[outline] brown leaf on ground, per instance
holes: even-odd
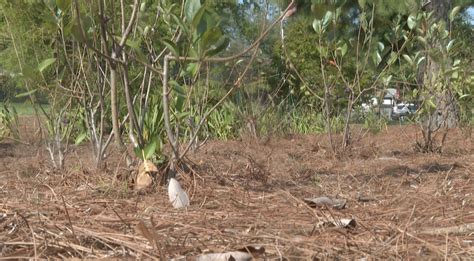
[[[311,207],[319,207],[328,206],[337,209],[342,209],[346,207],[346,200],[340,199],[334,199],[323,196],[324,197],[310,198],[305,198],[304,201]]]
[[[137,190],[143,190],[149,188],[153,184],[153,180],[152,176],[156,174],[158,172],[158,168],[150,161],[148,160],[144,160],[140,165],[138,169],[137,178],[136,177],[135,188]]]

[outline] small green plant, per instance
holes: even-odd
[[[321,182],[320,174],[319,173],[315,173],[311,176],[311,180],[314,186],[320,186]]]
[[[74,144],[77,145],[81,144],[85,141],[90,140],[90,136],[89,129],[87,125],[87,120],[85,109],[80,107],[77,112],[72,118],[70,117],[64,119],[66,124],[70,124],[74,127],[71,134],[71,138],[74,140]],[[71,123],[70,120],[75,120],[75,122]]]
[[[459,118],[459,125],[460,129],[464,136],[464,137],[469,138],[472,136],[472,131],[474,127],[474,109],[469,107],[470,106],[461,106],[463,105],[462,103],[460,107]],[[472,94],[469,98],[472,105]]]
[[[383,117],[381,117],[375,113],[371,111],[372,112],[366,113],[363,126],[364,129],[369,131],[374,134],[380,133],[383,129],[386,129],[387,125],[387,120]]]
[[[322,118],[320,114],[310,113],[309,111],[296,109],[291,112],[291,128],[292,132],[301,134],[318,133],[323,133],[325,124],[322,122]]]
[[[76,123],[78,113],[72,106],[70,101],[65,104],[58,103],[53,105],[51,111],[47,112],[43,111],[46,118],[46,140],[45,138],[46,147],[50,155],[51,162],[54,168],[61,169],[64,167],[64,163],[65,155],[68,151],[69,141],[71,139],[74,128],[74,124]],[[65,113],[72,110],[72,114]]]
[[[152,160],[155,162],[161,163],[165,162],[166,159],[164,158],[163,149],[163,143],[161,139],[159,138],[155,138],[150,140],[150,142],[146,144],[143,148],[137,147],[134,150],[135,155],[142,160]]]
[[[330,120],[331,128],[333,133],[341,133],[344,131],[344,127],[345,121],[344,116],[340,115],[336,115],[338,116],[333,116]]]
[[[7,103],[4,103],[0,109],[0,140],[1,140],[8,137],[12,137],[15,139],[19,139],[18,120],[17,112],[16,111],[14,107],[10,107]]]
[[[261,135],[281,135],[287,133],[288,129],[288,125],[285,120],[286,112],[282,111],[278,109],[272,109],[266,112],[264,112],[258,120],[258,125],[257,132]]]
[[[227,140],[236,137],[239,129],[236,124],[237,120],[237,115],[233,109],[232,104],[226,103],[223,107],[219,109],[214,111],[210,114],[207,122],[210,134],[219,139]]]
[[[322,113],[316,113],[312,111],[304,109],[295,109],[291,114],[291,128],[294,133],[307,134],[315,133],[320,134],[327,133],[328,127],[327,121]],[[338,115],[330,118],[330,126],[331,132],[336,133],[341,133],[344,128],[344,118]]]

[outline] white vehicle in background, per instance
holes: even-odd
[[[397,103],[400,99],[400,95],[398,90],[393,88],[388,88],[385,92],[384,96],[379,100],[379,98],[375,97],[370,98],[367,102],[361,104],[360,110],[365,116],[367,113],[374,112],[387,119],[396,120],[402,120],[406,117],[412,115],[416,113],[418,109],[416,103],[405,102]]]
[[[396,105],[395,105],[392,110],[391,117],[394,120],[399,120],[399,119],[403,120],[404,117],[414,114],[417,110],[417,106],[413,103],[400,103]]]
[[[396,104],[396,102],[399,96],[398,90],[393,88],[389,88],[385,90],[383,97],[373,97],[365,103],[361,104],[362,113],[366,114],[370,112],[374,112],[380,114],[382,117],[390,119],[391,117],[392,109]]]

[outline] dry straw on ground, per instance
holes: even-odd
[[[64,172],[52,172],[49,168],[31,160],[37,157],[36,153],[26,154],[24,145],[8,145],[13,156],[0,156],[0,206],[0,258],[129,258],[192,260],[206,253],[226,253],[248,247],[261,247],[266,250],[258,258],[280,259],[341,258],[358,259],[366,257],[379,259],[434,258],[472,258],[474,254],[474,204],[474,194],[472,144],[458,137],[443,156],[412,153],[408,141],[389,144],[377,136],[370,138],[370,142],[361,141],[352,154],[340,159],[311,152],[314,146],[321,146],[322,137],[303,136],[273,139],[266,145],[259,145],[253,142],[212,142],[200,152],[190,157],[194,164],[194,174],[180,175],[180,181],[189,194],[191,206],[186,209],[174,209],[169,202],[165,187],[157,187],[145,194],[136,193],[130,185],[115,179],[117,172],[127,172],[125,168],[113,166],[107,173],[91,171],[83,161],[87,156],[85,150],[77,149],[77,165],[70,165]],[[324,206],[310,206],[303,199],[321,197],[347,200],[345,207],[340,209]],[[383,144],[374,149],[380,155],[361,156],[364,145]],[[342,219],[353,219],[355,224],[347,227],[322,225],[328,222],[338,223]],[[265,178],[255,177],[256,173],[265,173]]]

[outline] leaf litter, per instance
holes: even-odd
[[[63,259],[128,258],[178,260],[211,260],[206,258],[222,257],[226,260],[238,260],[236,254],[252,259],[308,259],[319,258],[378,259],[437,258],[469,258],[474,256],[474,245],[472,241],[474,217],[473,146],[458,133],[453,134],[443,155],[418,154],[411,150],[409,141],[386,141],[398,133],[398,126],[391,126],[388,132],[359,141],[349,155],[338,158],[311,152],[313,146],[328,147],[324,136],[293,136],[271,139],[265,146],[252,141],[212,141],[198,153],[188,156],[194,168],[178,174],[177,179],[189,196],[190,206],[184,209],[175,209],[169,201],[166,187],[155,185],[144,193],[138,193],[126,180],[116,181],[117,172],[131,172],[120,160],[120,155],[110,155],[109,169],[101,171],[90,169],[88,149],[78,146],[66,162],[67,166],[65,171],[52,171],[35,152],[21,144],[12,144],[11,156],[0,157],[0,165],[5,167],[0,173],[0,257],[5,258],[54,258]],[[316,199],[322,195],[330,199],[345,200],[343,208],[328,204],[312,208],[305,199]],[[379,144],[377,154],[367,158],[364,150],[373,143]],[[392,157],[391,151],[397,151],[397,161],[380,161],[377,157]],[[386,175],[385,171],[392,166],[393,175]],[[402,161],[409,173],[398,167]],[[261,252],[242,251],[242,249],[257,249]],[[405,130],[408,135],[417,135],[410,130]],[[454,168],[441,168],[436,166],[457,166]]]

